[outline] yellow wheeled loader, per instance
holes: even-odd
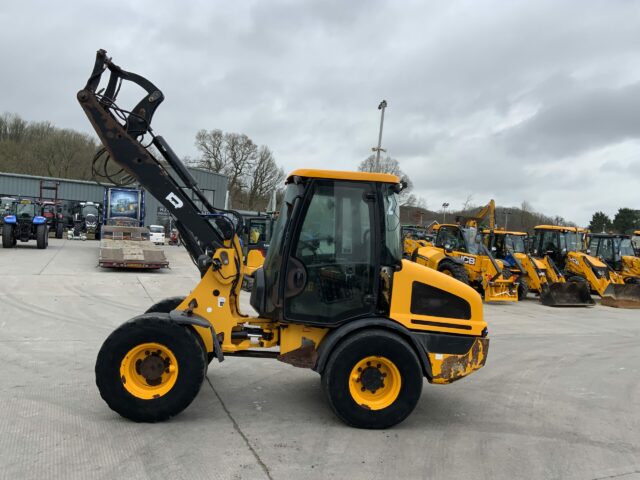
[[[586,253],[585,242],[587,231],[578,227],[547,225],[539,225],[534,228],[535,234],[533,249],[533,255],[545,255],[556,264],[568,281],[579,281],[588,284],[591,292],[598,294],[602,299],[602,305],[624,308],[640,308],[640,285],[625,283],[623,277],[610,268],[606,263],[599,259]]]
[[[388,428],[404,420],[418,403],[425,376],[430,383],[447,384],[466,376],[485,365],[489,343],[481,298],[472,288],[436,271],[402,259],[398,197],[404,185],[396,176],[387,174],[300,169],[287,176],[283,205],[273,231],[264,265],[256,270],[250,301],[258,316],[241,314],[239,300],[244,267],[239,235],[243,230],[242,217],[236,212],[214,208],[166,141],[151,130],[152,115],[165,97],[149,80],[119,68],[100,50],[91,76],[77,97],[111,159],[153,195],[172,215],[186,247],[202,275],[200,282],[185,296],[164,299],[116,329],[102,344],[95,366],[96,382],[102,397],[113,410],[134,421],[152,422],[165,420],[184,410],[198,393],[210,362],[232,356],[274,359],[318,372],[329,404],[341,421],[359,428]],[[135,107],[125,110],[115,104],[121,83],[134,82],[147,93]],[[102,73],[108,70],[111,76],[105,90],[98,90]]]
[[[589,254],[602,260],[621,277],[626,284],[640,284],[640,257],[636,256],[632,243],[630,235],[598,233],[596,234],[589,234]]]
[[[538,295],[542,305],[557,307],[580,306],[592,306],[596,304],[591,297],[589,287],[583,282],[568,282],[549,257],[535,258],[526,251],[525,244],[526,233],[496,229],[483,231],[483,240],[494,256],[502,261],[511,268],[514,273],[520,274],[520,281],[518,291],[519,299],[522,300],[526,298],[528,292],[532,292]]]

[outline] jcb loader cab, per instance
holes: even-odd
[[[442,224],[435,226],[436,236],[434,245],[418,248],[414,255],[414,261],[451,276],[462,282],[470,285],[483,295],[486,302],[501,301],[518,301],[519,276],[501,261],[496,259],[481,241],[477,228],[473,227],[464,227],[454,224]]]
[[[588,284],[590,290],[601,297],[603,305],[626,308],[640,308],[640,285],[625,284],[623,277],[619,275],[600,259],[586,253],[585,242],[587,231],[577,227],[546,225],[535,226],[534,252],[535,256],[546,255],[556,264],[568,281],[581,282]]]
[[[492,252],[495,257],[503,261],[516,274],[520,275],[520,281],[518,291],[519,299],[524,299],[529,291],[538,295],[540,300],[543,305],[558,307],[573,306],[592,306],[596,303],[591,299],[589,287],[583,282],[567,282],[564,276],[551,260],[545,257],[536,258],[529,254],[526,247],[527,234],[523,232],[506,231],[501,229],[483,230],[483,242]]]
[[[199,391],[211,360],[223,361],[227,355],[277,359],[292,365],[312,369],[321,375],[323,389],[335,414],[349,425],[365,428],[387,428],[400,422],[410,414],[420,398],[424,376],[431,383],[451,383],[484,366],[489,342],[479,295],[471,288],[433,270],[402,259],[397,196],[403,186],[394,175],[301,169],[293,172],[287,177],[285,195],[263,267],[257,270],[250,301],[259,316],[242,315],[238,304],[244,267],[239,236],[244,227],[240,214],[214,208],[166,141],[151,130],[152,115],[164,98],[160,90],[143,77],[120,69],[100,50],[88,85],[78,93],[78,100],[111,158],[170,211],[187,249],[201,272],[201,281],[185,297],[163,299],[113,332],[105,341],[96,359],[96,382],[104,400],[116,412],[135,421],[158,421],[168,419],[188,406]],[[131,110],[120,109],[115,101],[122,82],[133,82],[145,90],[147,95]],[[106,89],[98,93],[99,80],[106,69],[111,73]]]
[[[640,257],[636,256],[630,235],[597,233],[589,235],[589,254],[605,262],[608,266],[622,277],[625,283],[634,284],[640,283]]]
[[[38,249],[45,249],[48,245],[48,229],[47,220],[42,213],[42,208],[39,204],[27,199],[23,199],[12,203],[9,211],[5,214],[2,235],[2,240],[3,248],[11,248],[16,247],[18,241],[27,243],[34,238],[36,241],[36,245]]]

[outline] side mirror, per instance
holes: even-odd
[[[444,247],[446,253],[452,253],[453,251],[452,246],[449,244],[445,244]]]

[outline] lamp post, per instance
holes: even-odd
[[[448,208],[450,204],[446,202],[442,204],[443,210],[443,223],[446,223],[446,212],[447,206]]]
[[[374,168],[376,173],[380,171],[380,152],[386,152],[386,150],[381,148],[382,133],[383,131],[384,115],[387,104],[386,100],[382,100],[378,107],[379,110],[381,110],[381,114],[378,143],[377,147],[372,147],[372,151],[376,152],[376,156]]]
[[[511,213],[511,211],[507,210],[506,209],[504,213],[505,219],[505,227],[504,225],[505,230],[507,230],[508,222],[508,217]]]

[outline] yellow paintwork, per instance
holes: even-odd
[[[418,330],[480,336],[487,325],[483,317],[482,299],[479,294],[469,286],[435,270],[404,259],[401,270],[395,272],[393,280],[393,288],[390,312],[390,318],[412,330]],[[471,316],[469,320],[415,314],[411,313],[411,295],[414,281],[434,286],[441,290],[448,292],[467,301],[470,306]],[[423,325],[411,322],[413,320],[428,321],[448,326],[428,325]]]
[[[588,282],[592,291],[595,291],[598,295],[603,296],[607,288],[611,284],[624,284],[624,278],[612,270],[603,262],[599,259],[582,252],[571,251],[567,253],[567,258],[565,267],[565,271],[585,278]],[[608,270],[608,278],[605,276],[598,278],[587,262],[596,267]]]
[[[428,267],[437,270],[442,260],[449,257],[454,257],[461,258],[471,284],[476,285],[482,288],[484,292],[484,298],[486,302],[499,301],[518,301],[517,284],[513,276],[507,280],[500,276],[492,280],[498,273],[495,268],[489,257],[482,255],[476,255],[464,252],[453,251],[447,254],[444,248],[432,246],[426,246],[418,249],[415,255],[415,261],[420,264]],[[505,266],[500,260],[495,261],[501,269]]]
[[[284,354],[302,347],[312,341],[316,349],[319,345],[329,329],[323,328],[312,327],[299,324],[288,324],[287,327],[282,329],[280,333],[280,354]]]
[[[253,249],[248,252],[245,261],[246,261],[245,268],[245,275],[252,275],[256,269],[262,267],[264,262],[265,258],[261,251],[257,249]]]
[[[403,255],[407,258],[411,258],[417,249],[423,247],[430,245],[430,243],[423,239],[418,239],[412,238],[408,235],[403,238]]]
[[[395,175],[384,173],[375,173],[333,170],[313,169],[296,169],[288,175],[288,183],[295,176],[310,178],[330,179],[337,180],[362,181],[384,183],[390,183],[395,184],[400,183],[400,178]]]
[[[534,227],[534,230],[557,230],[563,232],[570,232],[587,233],[586,229],[579,227],[562,226],[556,225],[539,225]]]
[[[632,256],[622,256],[622,269],[619,273],[625,278],[631,278],[640,277],[640,257]]]
[[[436,384],[447,384],[464,377],[470,374],[474,371],[484,366],[488,352],[489,339],[485,338],[476,338],[471,348],[467,353],[459,355],[453,354],[429,353],[428,355],[432,370],[432,375],[429,382]]]
[[[165,395],[172,389],[176,382],[179,372],[178,363],[172,351],[167,347],[158,343],[144,343],[136,346],[129,351],[121,361],[120,370],[120,377],[125,388],[131,395],[144,400],[149,400],[161,397]],[[159,358],[167,366],[160,374],[160,382],[156,385],[149,384],[147,380],[138,372],[140,363],[151,357]]]
[[[396,365],[390,360],[384,357],[378,356],[369,356],[359,361],[353,368],[349,377],[349,390],[352,398],[359,405],[371,410],[381,410],[389,406],[395,402],[401,390],[402,381],[400,373]],[[367,389],[362,385],[361,376],[368,369],[376,369],[383,378],[383,386],[373,391]]]

